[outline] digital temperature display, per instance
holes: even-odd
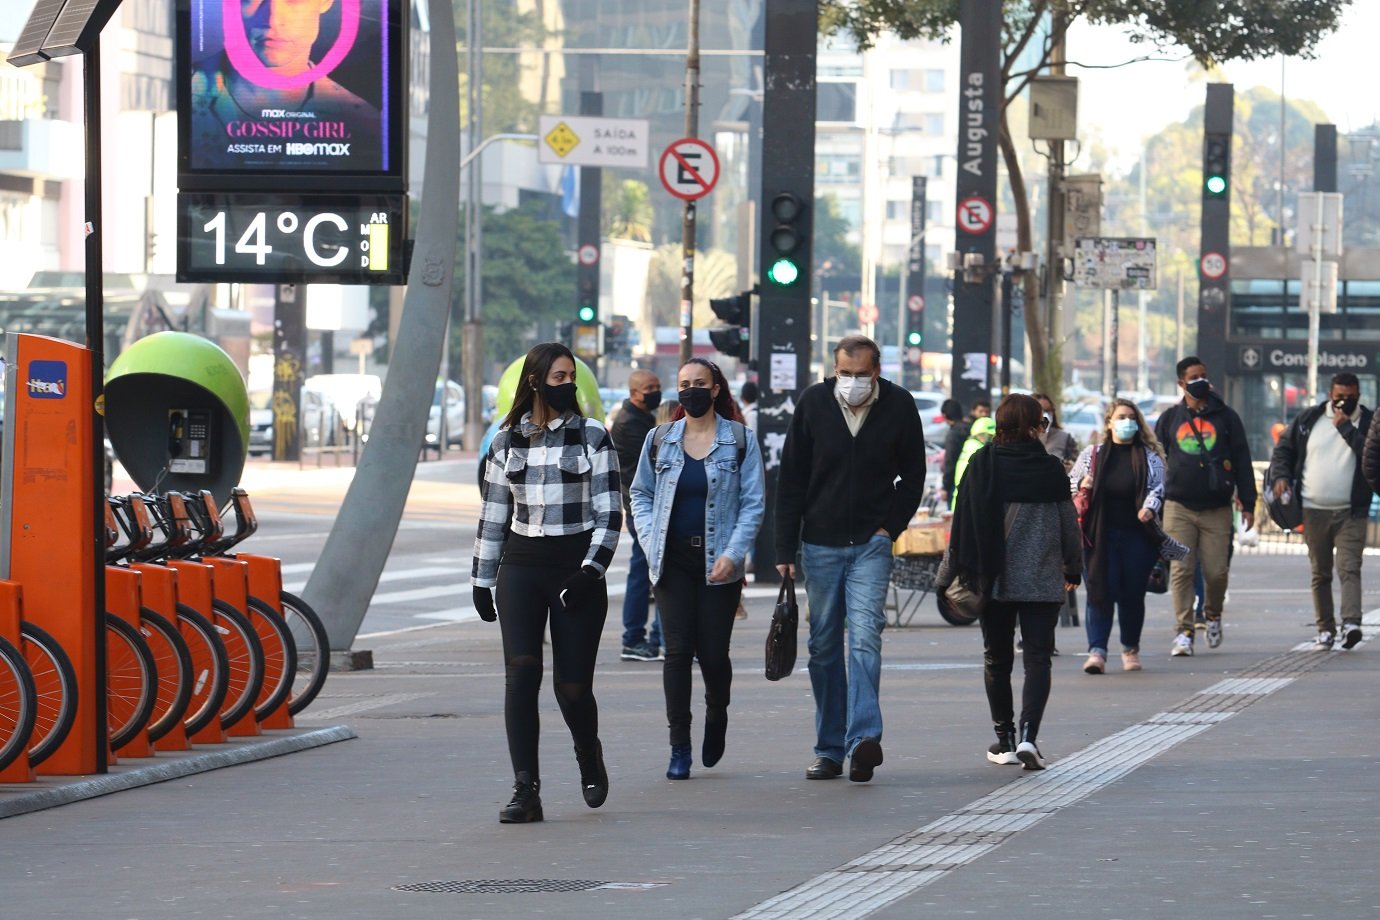
[[[355,195],[267,195],[256,193],[185,193],[178,196],[179,217],[177,281],[188,282],[402,284],[405,280],[403,249],[406,232],[406,196],[394,194]]]

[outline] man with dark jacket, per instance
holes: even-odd
[[[1196,565],[1201,562],[1205,584],[1206,641],[1211,649],[1222,642],[1222,611],[1228,580],[1229,551],[1234,531],[1232,508],[1234,497],[1241,503],[1243,522],[1248,530],[1253,524],[1257,493],[1245,431],[1239,415],[1213,391],[1202,359],[1192,355],[1177,363],[1178,384],[1184,391],[1184,400],[1161,413],[1154,432],[1167,453],[1167,469],[1163,522],[1166,533],[1192,550],[1184,560],[1171,562],[1171,591],[1178,625],[1170,656],[1192,656],[1194,643],[1194,578]]]
[[[944,413],[950,424],[950,429],[945,438],[941,487],[943,491],[942,498],[952,507],[955,495],[955,484],[957,464],[965,442],[969,438],[973,423],[978,418],[990,417],[991,411],[991,402],[983,398],[975,401],[969,414],[961,418],[961,405],[954,400],[946,400],[944,404]]]
[[[1315,650],[1331,651],[1338,631],[1331,588],[1334,562],[1341,581],[1342,647],[1349,650],[1361,641],[1362,597],[1361,568],[1372,492],[1363,474],[1360,461],[1371,424],[1372,412],[1359,404],[1360,392],[1358,377],[1348,372],[1333,376],[1327,401],[1300,413],[1284,431],[1273,453],[1267,479],[1277,501],[1302,501],[1303,531],[1312,570],[1311,582],[1317,632]]]
[[[654,618],[649,634],[647,626],[651,589],[647,560],[634,528],[630,505],[630,488],[647,435],[656,425],[654,413],[661,400],[661,382],[654,373],[639,368],[629,376],[629,398],[624,401],[609,430],[620,463],[624,518],[631,541],[631,554],[623,607],[624,628],[621,657],[625,661],[655,661],[661,657],[660,617]]]
[[[845,757],[851,758],[849,780],[867,783],[882,760],[882,722],[878,699],[884,607],[892,567],[892,543],[906,529],[922,497],[926,470],[923,430],[913,397],[904,389],[880,377],[880,351],[872,339],[852,334],[841,339],[834,352],[835,376],[802,391],[782,451],[776,510],[777,569],[794,578],[797,550],[801,554],[810,609],[809,669],[816,708],[815,760],[806,770],[807,779],[831,779],[841,775]],[[843,656],[846,631],[847,667]]]

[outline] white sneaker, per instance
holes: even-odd
[[[1179,634],[1175,638],[1171,647],[1170,657],[1192,656],[1194,652],[1194,641],[1192,636],[1185,634]]]
[[[1024,766],[1024,770],[1045,770],[1045,762],[1036,744],[1032,741],[1023,741],[1017,746],[1016,755]]]
[[[1206,620],[1206,640],[1209,648],[1216,648],[1220,646],[1223,638],[1222,624],[1221,617]]]
[[[1318,651],[1329,651],[1333,649],[1334,643],[1334,634],[1325,630],[1318,633],[1313,646],[1313,650]]]

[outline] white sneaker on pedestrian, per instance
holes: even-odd
[[[1325,630],[1318,633],[1313,646],[1313,650],[1318,651],[1332,651],[1334,644],[1334,634]]]
[[[1360,625],[1352,623],[1344,625],[1342,648],[1348,650],[1352,649],[1363,640],[1363,633]]]
[[[1182,634],[1178,634],[1175,638],[1171,647],[1170,657],[1193,656],[1193,651],[1194,641],[1192,635]]]
[[[1023,765],[1025,770],[1045,770],[1045,762],[1034,741],[1022,741],[1017,747],[1016,755]]]
[[[1223,635],[1222,622],[1220,617],[1216,618],[1209,618],[1206,622],[1206,640],[1209,648],[1216,648],[1220,646],[1222,641]]]

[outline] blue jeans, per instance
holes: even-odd
[[[809,608],[809,669],[816,706],[817,757],[827,757],[841,763],[862,738],[882,738],[882,722],[878,697],[881,660],[881,634],[885,624],[884,602],[892,568],[892,542],[886,535],[874,535],[866,544],[838,547],[804,543],[801,550]],[[848,656],[846,671],[843,652],[846,624]]]
[[[643,642],[645,636],[652,647],[660,648],[662,642],[659,612],[652,620],[649,637],[647,628],[651,589],[647,559],[633,526],[631,516],[626,516],[627,532],[631,540],[631,553],[623,606],[623,618],[624,630],[622,642],[624,647],[633,647]]]
[[[1110,639],[1114,614],[1119,615],[1121,647],[1125,650],[1138,650],[1145,617],[1145,599],[1149,574],[1157,556],[1156,548],[1143,532],[1112,528],[1105,538],[1105,552],[1104,596],[1101,603],[1095,603],[1090,594],[1086,605],[1085,624],[1089,648],[1106,654]]]

